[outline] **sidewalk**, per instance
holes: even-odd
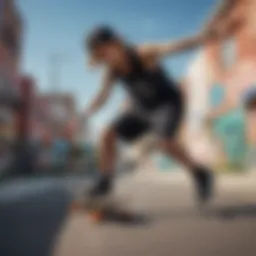
[[[248,175],[222,175],[217,178],[217,191],[214,199],[207,209],[200,211],[194,198],[192,183],[184,173],[152,173],[144,175],[138,173],[131,177],[123,178],[118,184],[117,190],[124,195],[128,209],[148,214],[151,221],[147,226],[124,226],[111,223],[104,225],[92,225],[83,213],[72,214],[67,222],[59,241],[55,256],[67,256],[71,255],[82,256],[119,256],[142,255],[153,256],[157,255],[166,256],[225,256],[229,255],[238,256],[244,255],[249,256],[254,256],[256,248],[255,240],[256,234],[256,180]],[[232,216],[231,220],[225,217]]]
[[[167,171],[149,171],[151,172],[141,171],[135,172],[133,176],[135,181],[145,181],[152,182],[175,183],[179,182],[181,183],[185,183],[189,182],[189,176],[186,170],[180,169],[175,169],[177,170]],[[253,185],[254,184],[256,189],[256,169],[255,171],[251,171],[246,173],[219,173],[215,174],[216,179],[217,177],[218,183],[223,183],[228,186],[230,185],[233,186],[239,185],[243,186],[247,186],[249,184]]]

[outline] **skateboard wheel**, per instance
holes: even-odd
[[[99,211],[92,211],[94,212],[90,212],[89,215],[92,221],[97,222],[99,222],[103,220],[104,219],[104,215],[103,212]]]

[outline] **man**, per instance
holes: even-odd
[[[90,193],[95,196],[106,194],[111,191],[116,159],[116,143],[118,139],[122,139],[128,142],[131,142],[139,138],[147,132],[152,132],[157,136],[158,140],[157,145],[161,151],[175,159],[189,170],[196,183],[198,197],[201,202],[206,202],[210,197],[212,193],[212,175],[209,169],[196,163],[186,152],[177,140],[177,136],[184,113],[184,101],[182,93],[178,85],[173,80],[169,79],[160,64],[161,60],[170,55],[197,47],[212,39],[212,34],[207,32],[181,41],[159,44],[148,44],[140,46],[133,46],[129,44],[114,31],[108,27],[102,26],[94,30],[88,37],[86,41],[86,45],[91,55],[91,63],[95,65],[99,64],[104,66],[106,70],[101,90],[97,95],[90,106],[85,112],[85,118],[89,118],[102,107],[109,97],[115,82],[121,82],[130,97],[131,107],[129,111],[120,115],[106,130],[101,140],[100,155],[100,177]]]

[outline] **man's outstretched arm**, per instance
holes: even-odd
[[[139,47],[139,51],[142,55],[146,56],[150,56],[154,58],[157,58],[166,57],[170,55],[188,50],[191,50],[195,48],[199,47],[204,44],[213,39],[217,38],[217,31],[213,33],[213,31],[205,31],[204,33],[200,33],[196,35],[179,40],[169,41],[171,42],[162,43],[146,44]]]

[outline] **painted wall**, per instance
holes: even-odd
[[[233,110],[217,119],[213,127],[214,142],[218,145],[219,151],[225,154],[225,161],[230,162],[243,162],[249,144],[256,143],[256,133],[255,126],[256,120],[256,115],[245,115],[242,106],[242,98],[246,91],[256,85],[256,31],[255,33],[256,21],[255,15],[256,7],[256,0],[235,1],[236,2],[222,21],[223,26],[226,22],[230,22],[229,35],[222,41],[216,41],[205,46],[200,56],[206,60],[203,64],[207,67],[196,67],[198,59],[191,63],[190,70],[193,70],[191,79],[190,71],[188,73],[188,80],[193,86],[197,86],[197,90],[201,95],[194,96],[192,92],[189,94],[202,109],[196,113],[203,113],[206,107],[205,98],[205,91],[206,89],[209,97],[209,106],[218,106],[223,101],[229,101],[233,106]],[[199,114],[191,114],[193,121],[190,121],[190,125],[195,122],[200,123],[197,119]],[[207,76],[209,77],[205,80],[200,73]],[[198,141],[202,141],[202,137],[198,136]],[[197,85],[195,80],[199,80]],[[193,112],[193,107],[189,110]],[[196,125],[199,127],[204,125]],[[191,134],[198,134],[194,132]]]
[[[208,128],[205,123],[206,118],[210,108],[209,101],[209,95],[210,87],[214,78],[215,72],[214,74],[215,68],[209,64],[209,57],[206,51],[201,51],[190,64],[186,77],[187,108],[185,140],[187,147],[194,158],[199,162],[203,164],[207,164],[212,163],[217,161],[218,155],[218,145],[214,142],[212,137],[211,132]]]

